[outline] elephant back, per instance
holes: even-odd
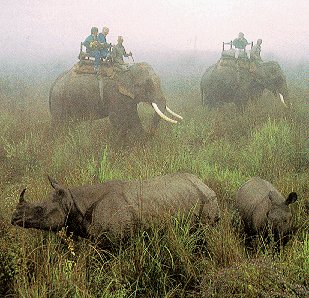
[[[251,62],[247,59],[238,59],[227,57],[219,59],[219,60],[216,65],[216,69],[222,69],[229,68],[237,70],[235,69],[244,69],[249,70],[251,69],[253,64],[256,64],[253,62]]]
[[[96,75],[84,73],[82,74],[75,71],[74,67],[59,76],[53,84],[51,88],[49,101],[52,118],[55,122],[71,119],[92,119],[101,118],[106,113],[104,104],[100,96],[98,80],[97,81]]]

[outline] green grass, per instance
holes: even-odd
[[[291,99],[295,105],[289,113],[267,93],[261,102],[249,104],[244,114],[240,114],[234,105],[226,105],[217,110],[210,111],[198,105],[199,99],[198,87],[192,84],[182,86],[181,92],[171,85],[165,90],[171,107],[186,118],[179,126],[162,122],[154,138],[145,143],[127,148],[116,147],[107,121],[84,122],[56,128],[51,126],[45,98],[35,98],[21,111],[18,103],[8,103],[5,99],[1,100],[0,135],[1,204],[0,209],[0,295],[11,295],[15,297],[228,297],[305,297],[309,289],[308,279],[309,275],[308,212],[305,206],[309,194],[308,121],[308,90],[297,88],[291,90]],[[173,218],[166,227],[154,226],[147,230],[141,230],[127,242],[115,242],[105,249],[87,240],[74,241],[62,232],[56,235],[46,232],[16,228],[9,224],[11,214],[17,202],[20,191],[27,186],[27,199],[34,201],[44,199],[50,190],[47,174],[69,186],[97,183],[112,179],[142,179],[179,171],[186,171],[196,174],[217,193],[222,213],[222,220],[216,228],[202,227],[191,229],[187,219],[180,215]],[[246,180],[256,175],[269,180],[285,195],[292,191],[298,191],[299,199],[293,206],[295,234],[285,248],[278,254],[273,251],[271,245],[260,239],[255,250],[250,249],[244,245],[244,237],[238,216],[231,207],[237,190]],[[142,117],[149,121],[149,111]]]

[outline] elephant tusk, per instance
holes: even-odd
[[[287,106],[285,102],[282,94],[280,92],[279,95],[281,101],[284,105],[286,108]]]
[[[166,105],[166,110],[171,114],[176,117],[182,120],[183,120],[183,117],[174,112],[167,106]]]
[[[159,108],[156,103],[152,103],[152,105],[157,114],[162,118],[167,121],[172,123],[176,123],[174,124],[179,123],[175,120],[171,119],[162,113],[162,112]]]

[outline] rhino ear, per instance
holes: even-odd
[[[285,202],[286,206],[287,205],[294,203],[297,199],[297,193],[295,192],[291,192]]]
[[[24,198],[24,193],[25,195],[26,188],[24,189],[23,190],[20,195],[19,203],[25,203],[26,202]]]
[[[58,185],[58,182],[52,177],[48,175],[48,179],[52,187],[55,188],[56,185]]]
[[[63,196],[64,198],[66,191],[65,193],[65,188],[58,183],[55,179],[49,176],[48,177],[49,181],[51,185],[55,190],[58,196],[62,198]]]

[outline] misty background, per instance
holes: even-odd
[[[39,84],[45,82],[48,86],[62,72],[77,62],[80,44],[90,33],[90,28],[95,25],[101,31],[103,26],[110,27],[110,33],[107,38],[108,42],[115,44],[118,35],[123,35],[126,49],[133,52],[135,62],[147,61],[157,71],[164,84],[180,78],[188,82],[188,78],[194,78],[193,84],[198,82],[205,69],[220,58],[222,42],[233,40],[241,30],[249,42],[262,38],[262,59],[267,60],[276,60],[287,70],[288,76],[306,78],[308,74],[309,48],[309,6],[307,0],[261,0],[257,1],[223,0],[159,0],[155,1],[145,0],[115,0],[111,1],[95,0],[14,0],[8,1],[0,0],[0,30],[3,44],[0,48],[1,78],[7,81],[2,88],[11,90],[29,83]],[[126,62],[133,62],[128,58]]]

